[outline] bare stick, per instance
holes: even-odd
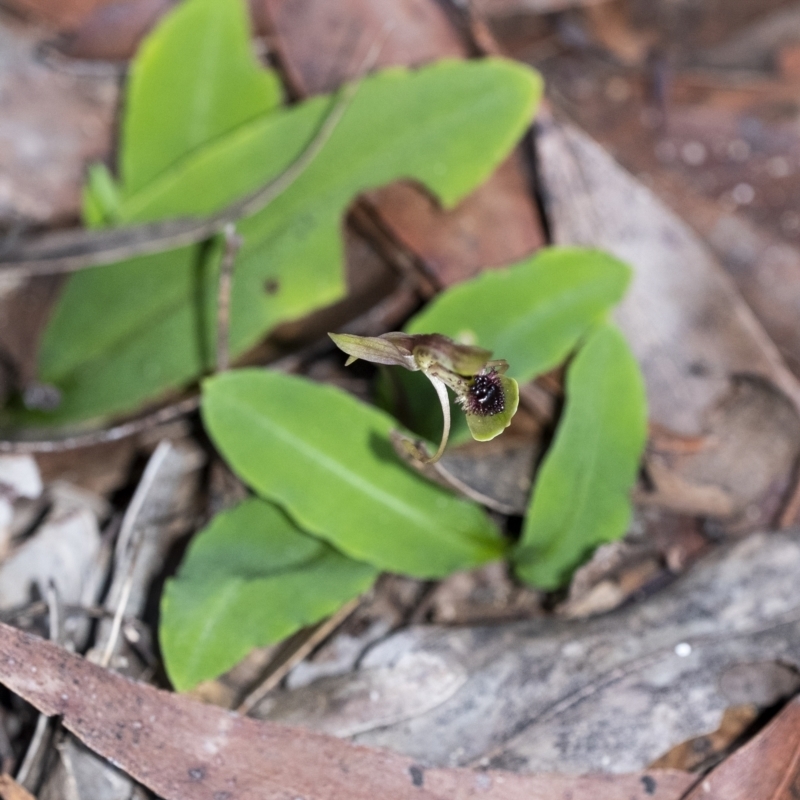
[[[125,612],[132,588],[138,548],[142,539],[141,530],[136,530],[139,517],[163,463],[172,450],[172,445],[163,440],[158,446],[148,462],[141,480],[125,513],[120,530],[118,542],[118,560],[123,563],[127,554],[127,572],[117,605],[111,629],[100,662],[101,666],[108,667],[118,640]]]
[[[52,453],[117,441],[137,434],[195,411],[199,407],[200,397],[195,395],[152,412],[112,427],[51,440],[0,440],[0,453]]]
[[[31,779],[34,769],[40,758],[44,745],[49,727],[49,717],[41,713],[37,719],[35,730],[24,759],[15,778],[18,783],[25,788],[32,789],[31,785],[26,785]],[[49,615],[49,632],[51,641],[57,644],[62,644],[61,637],[61,623],[60,600],[56,586],[51,579],[44,593],[46,598]]]
[[[225,246],[220,268],[218,291],[217,330],[217,351],[216,368],[217,372],[226,371],[229,367],[229,342],[230,320],[230,308],[233,273],[237,254],[242,244],[242,237],[237,234],[233,222],[225,226],[224,234]]]
[[[779,514],[776,524],[777,530],[784,530],[795,525],[800,515],[800,476],[795,476],[792,490],[783,508]]]
[[[323,641],[353,613],[360,603],[360,598],[355,598],[340,608],[337,612],[314,628],[298,647],[294,650],[270,672],[258,687],[248,694],[236,710],[240,714],[246,715],[263,700],[266,695],[275,688],[294,667],[301,662]]]
[[[71,756],[68,749],[68,739],[61,738],[55,745],[61,759],[64,769],[66,780],[64,788],[66,797],[65,800],[82,800],[79,789],[74,767]]]
[[[499,513],[511,516],[521,514],[519,509],[499,501],[494,498],[484,494],[470,486],[447,470],[441,462],[437,462],[429,464],[433,469],[449,487],[461,493],[466,497]]]
[[[31,777],[33,769],[39,759],[49,727],[49,718],[42,713],[37,717],[36,727],[24,759],[15,777],[16,782],[25,788],[34,788],[28,784]]]

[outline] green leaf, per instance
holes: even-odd
[[[388,439],[395,422],[381,411],[365,405],[336,388],[315,384],[300,378],[266,371],[239,370],[207,379],[203,385],[202,415],[206,428],[217,447],[236,473],[260,495],[283,506],[304,529],[327,540],[351,557],[386,570],[426,578],[440,577],[456,570],[467,569],[502,556],[505,545],[491,522],[477,505],[458,499],[405,467],[396,456]]]
[[[364,80],[326,145],[299,179],[266,209],[238,225],[245,242],[237,258],[231,305],[231,353],[235,357],[255,345],[273,326],[340,299],[345,291],[342,266],[341,217],[357,193],[404,177],[422,182],[449,207],[482,182],[503,159],[526,127],[540,95],[541,81],[529,68],[497,59],[470,62],[444,61],[417,71],[391,69]],[[56,385],[65,400],[55,413],[28,415],[29,423],[62,424],[132,411],[146,401],[187,384],[213,366],[218,257],[197,247],[85,271],[72,277],[44,337],[40,354],[40,380]],[[133,195],[123,185],[118,213],[121,222],[142,222],[169,217],[208,214],[249,193],[284,171],[309,144],[331,107],[331,98],[322,97],[262,116],[184,157]]]
[[[590,335],[569,366],[566,385],[566,407],[552,446],[539,471],[522,536],[514,556],[517,574],[528,583],[544,589],[558,588],[598,544],[615,540],[625,533],[631,514],[630,491],[633,487],[646,438],[647,422],[644,383],[637,363],[621,333],[610,324],[602,324]]]
[[[621,299],[630,279],[630,268],[604,252],[575,248],[553,247],[540,251],[532,257],[507,268],[488,270],[475,278],[447,289],[405,326],[408,333],[438,332],[468,344],[478,344],[493,351],[495,357],[509,362],[508,375],[523,383],[559,365],[574,348],[579,340]]]
[[[119,188],[105,164],[95,163],[88,168],[87,175],[87,181],[83,193],[83,215],[85,224],[89,227],[100,227],[118,222],[120,202]]]
[[[122,130],[120,169],[125,194],[130,195],[143,188],[176,161],[195,149],[276,108],[282,100],[281,85],[275,72],[261,67],[253,53],[246,9],[240,0],[186,0],[164,18],[140,46],[129,73]]]
[[[162,598],[159,636],[168,676],[177,690],[185,691],[203,680],[213,678],[235,665],[252,649],[280,641],[302,627],[314,623],[335,612],[345,602],[367,590],[378,574],[374,568],[347,558],[324,543],[302,532],[276,507],[259,499],[252,499],[216,516],[211,523],[194,537],[176,578],[168,581]]]

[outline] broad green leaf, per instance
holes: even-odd
[[[300,531],[278,508],[260,499],[248,499],[232,510],[218,514],[208,526],[194,537],[176,578],[168,581],[161,602],[160,641],[168,674],[175,688],[183,692],[203,680],[213,678],[235,665],[252,649],[280,641],[302,627],[314,623],[336,611],[345,602],[367,590],[378,574],[374,567],[346,558],[328,545]]]
[[[646,437],[646,401],[643,381],[638,365],[623,336],[615,327],[607,323],[598,327],[581,347],[568,369],[566,387],[566,406],[553,443],[539,471],[521,540],[514,555],[517,574],[531,585],[551,590],[563,584],[572,572],[599,544],[617,539],[625,533],[631,514],[630,491],[633,487]]]
[[[502,556],[505,545],[491,522],[477,505],[458,499],[405,467],[396,456],[388,439],[395,421],[377,409],[365,405],[336,388],[315,384],[297,377],[259,370],[239,370],[207,379],[203,384],[202,416],[208,433],[233,470],[261,496],[282,505],[304,530],[325,539],[351,557],[389,571],[425,578],[441,577],[455,570],[467,569]]]
[[[540,94],[540,80],[532,70],[497,58],[473,62],[444,61],[417,71],[391,69],[364,80],[326,145],[300,178],[271,205],[238,226],[245,243],[237,259],[231,309],[231,351],[235,357],[254,345],[275,325],[341,298],[345,291],[342,267],[341,217],[357,193],[404,177],[420,181],[450,207],[484,180],[503,159],[527,125]],[[61,389],[65,402],[53,415],[30,415],[29,420],[41,424],[60,424],[132,411],[145,401],[187,384],[213,366],[218,259],[199,247],[82,272],[72,277],[45,334],[40,354],[40,379]],[[124,190],[118,212],[121,222],[142,222],[169,217],[211,213],[279,175],[303,151],[331,108],[331,98],[323,97],[268,114],[193,152],[132,196]]]
[[[556,247],[545,249],[513,266],[486,271],[477,277],[446,289],[407,324],[406,331],[413,334],[438,332],[468,344],[477,344],[491,349],[496,357],[509,361],[508,375],[523,383],[559,365],[575,347],[580,338],[622,298],[630,277],[630,269],[609,255],[595,250]],[[402,422],[429,441],[435,441],[441,426],[441,415],[434,393],[423,375],[399,373],[389,376],[382,374],[380,381],[381,405],[399,416]],[[469,440],[471,434],[454,400],[450,407],[453,424],[450,443],[456,445]]]
[[[576,248],[555,247],[546,249],[511,267],[486,271],[477,277],[447,289],[405,326],[408,333],[442,333],[467,344],[478,344],[493,351],[495,358],[502,358],[509,362],[508,375],[523,383],[555,367],[562,362],[589,328],[600,320],[622,298],[632,273],[626,265],[603,252]]]
[[[120,164],[123,192],[129,196],[144,187],[178,159],[195,149],[274,109],[280,104],[282,92],[277,74],[259,65],[252,48],[246,9],[241,0],[186,0],[166,16],[140,47],[130,70],[126,91]]]

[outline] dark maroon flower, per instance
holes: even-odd
[[[493,369],[484,374],[479,374],[474,377],[464,398],[463,406],[468,413],[480,416],[486,416],[500,414],[505,408],[505,395],[499,374]]]

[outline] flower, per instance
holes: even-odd
[[[336,345],[349,356],[346,366],[358,359],[384,365],[401,366],[411,371],[422,371],[431,382],[441,402],[444,420],[442,439],[437,452],[425,461],[431,464],[440,458],[446,446],[450,429],[450,406],[447,388],[453,391],[464,412],[472,437],[479,441],[488,441],[498,435],[508,426],[518,407],[519,393],[517,381],[504,375],[509,365],[503,360],[491,360],[492,352],[485,349],[458,343],[441,334],[426,334],[412,335],[399,332],[390,332],[378,337],[363,337],[350,334],[328,334]]]

